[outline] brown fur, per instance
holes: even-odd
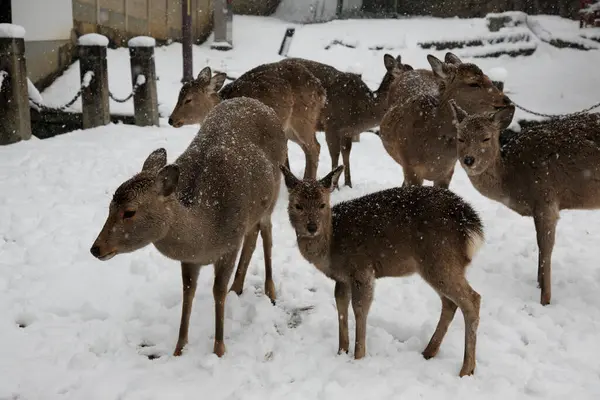
[[[396,74],[404,70],[413,69],[409,66],[401,64],[400,55],[395,59],[387,53],[384,57],[384,62],[387,71],[379,87],[375,92],[371,91],[357,74],[342,72],[328,65],[309,60],[294,58],[283,61],[284,62],[301,64],[320,80],[327,93],[327,101],[319,119],[318,129],[325,131],[333,168],[337,167],[340,153],[341,151],[345,173],[345,185],[352,187],[349,159],[352,145],[352,137],[378,125],[387,109],[387,99],[388,91]]]
[[[489,114],[469,115],[454,103],[450,102],[458,124],[458,157],[474,187],[485,196],[501,203],[523,216],[533,216],[539,249],[538,272],[538,282],[541,288],[541,303],[545,305],[551,301],[551,256],[554,245],[556,227],[559,217],[559,211],[565,209],[600,209],[600,114],[586,114],[555,121],[543,126],[527,128],[509,140],[501,149],[499,138],[507,110]]]
[[[488,77],[475,64],[463,64],[451,53],[447,53],[445,63],[432,56],[428,57],[439,90],[434,91],[432,77],[424,72],[409,72],[396,79],[392,91],[406,91],[409,95],[398,96],[381,122],[380,134],[384,147],[391,157],[403,167],[404,185],[422,185],[424,180],[432,180],[436,186],[448,187],[452,178],[457,159],[455,134],[448,102],[452,97],[469,112],[485,112],[508,106],[512,111],[504,123],[508,126],[514,112],[514,107],[506,96],[496,88]]]
[[[196,80],[183,85],[176,105],[169,120],[170,124],[176,127],[189,124],[201,123],[213,107],[223,100],[244,96],[257,99],[273,109],[279,117],[288,138],[298,144],[304,151],[306,158],[305,177],[316,177],[320,147],[315,135],[317,121],[326,99],[325,91],[320,82],[304,66],[291,62],[276,62],[261,65],[247,72],[221,89],[226,77],[225,73],[218,73],[211,77],[211,70],[208,66],[200,72]]]
[[[330,207],[330,192],[343,167],[339,167],[320,181],[310,180],[299,181],[287,168],[282,167],[289,193],[289,219],[296,232],[299,249],[304,258],[336,283],[335,296],[339,319],[339,352],[349,352],[348,326],[348,307],[351,300],[356,322],[355,359],[362,358],[365,354],[367,316],[373,297],[376,278],[408,276],[417,273],[438,293],[442,301],[442,311],[436,330],[423,354],[426,359],[435,356],[458,307],[462,310],[465,321],[465,354],[460,376],[472,374],[475,368],[476,331],[479,319],[480,295],[471,288],[465,277],[465,270],[483,240],[483,228],[479,217],[472,207],[449,190],[433,187],[409,187],[384,190]]]
[[[110,204],[109,216],[90,252],[101,260],[107,260],[117,254],[131,252],[152,244],[165,256],[181,262],[183,286],[183,303],[179,337],[174,354],[180,355],[188,339],[189,320],[199,271],[202,266],[214,263],[215,277],[213,289],[216,325],[214,352],[221,357],[225,350],[223,339],[224,305],[228,282],[233,270],[238,250],[242,248],[238,268],[232,290],[241,293],[244,277],[260,231],[263,241],[265,257],[265,292],[274,302],[275,292],[271,269],[271,249],[272,245],[271,216],[278,196],[280,185],[279,165],[285,161],[286,140],[277,116],[272,109],[253,99],[242,97],[222,102],[210,112],[197,135],[188,147],[173,164],[167,165],[166,150],[159,149],[150,154],[141,171],[118,188]]]

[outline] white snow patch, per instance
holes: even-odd
[[[80,36],[78,40],[78,44],[82,46],[101,46],[106,47],[109,43],[109,39],[105,36],[100,34],[94,33],[91,33]]]
[[[233,46],[229,42],[225,41],[213,41],[211,45],[211,47],[228,48],[232,48]]]
[[[13,24],[4,23],[0,23],[0,38],[24,38],[26,33],[25,29],[22,26]]]
[[[8,76],[8,74],[7,72],[2,70],[1,72],[0,70],[0,91],[1,91],[4,79]]]
[[[133,38],[128,41],[128,47],[155,47],[156,45],[156,41],[153,37],[145,36],[138,36]]]
[[[81,85],[84,88],[90,87],[89,86],[94,76],[94,72],[92,71],[86,71],[86,73],[84,75]]]
[[[495,81],[500,81],[504,82],[507,78],[508,74],[507,70],[503,67],[494,67],[489,70],[487,74],[489,78]]]
[[[139,74],[136,78],[136,85],[140,86],[145,84],[146,83],[146,79],[145,75],[141,74]]]
[[[38,90],[29,78],[27,78],[28,98],[40,104],[44,103],[43,102],[43,98]]]

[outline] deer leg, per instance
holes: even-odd
[[[335,297],[338,314],[339,334],[339,343],[338,354],[348,353],[349,349],[348,317],[348,311],[350,299],[350,289],[349,285],[341,282],[336,282],[335,289]]]
[[[259,231],[259,226],[258,224],[245,234],[243,245],[234,280],[230,290],[234,292],[239,296],[243,293],[243,289],[246,273],[254,251],[256,246],[256,243]]]
[[[181,319],[178,339],[174,353],[174,356],[180,356],[184,348],[188,342],[188,338],[189,324],[192,306],[196,290],[198,277],[201,266],[197,264],[181,263],[182,280],[183,290],[183,297]]]
[[[343,160],[344,170],[345,185],[352,188],[351,176],[350,169],[350,154],[352,146],[352,136],[344,136],[342,146],[342,156]]]
[[[534,210],[534,220],[536,231],[539,252],[538,259],[538,282],[541,288],[541,299],[540,301],[542,305],[549,305],[551,298],[551,260],[555,239],[556,226],[559,218],[559,211],[554,207],[546,207],[540,210]]]
[[[403,187],[410,186],[422,186],[423,184],[423,178],[420,177],[412,168],[408,167],[403,167],[403,172],[404,176]]]
[[[306,164],[304,174],[304,179],[316,179],[320,150],[320,145],[314,136],[309,143],[302,144],[302,148],[305,154]]]
[[[215,273],[215,277],[213,287],[213,293],[215,304],[215,329],[214,352],[217,356],[221,357],[225,353],[224,336],[224,325],[225,303],[227,292],[227,286],[235,265],[236,256],[239,248],[236,248],[235,250],[221,257],[214,265]]]
[[[434,186],[438,186],[443,188],[448,189],[454,173],[454,167],[452,167],[452,168],[448,174],[442,178],[438,180],[434,181]]]
[[[264,259],[265,265],[265,293],[270,299],[273,305],[275,305],[276,295],[275,287],[272,276],[272,226],[270,214],[269,216],[261,221],[260,226],[260,231],[263,244]]]
[[[330,130],[325,131],[326,140],[331,160],[332,170],[338,166],[340,151],[341,153],[341,142],[340,137],[337,133]]]
[[[464,318],[465,328],[465,339],[463,363],[459,376],[473,375],[476,365],[476,349],[477,331],[479,323],[480,296],[469,284],[464,275],[465,265],[440,265],[443,261],[440,261],[427,267],[421,269],[421,276],[437,291],[439,295],[445,297],[461,309]],[[425,351],[432,348],[435,349],[436,344],[434,339],[439,339],[440,345],[445,333],[441,331],[450,323],[451,315],[451,304],[443,302],[442,314],[435,332],[430,343],[427,347]],[[427,357],[428,353],[423,354]]]
[[[375,279],[373,271],[362,271],[354,276],[351,289],[351,295],[352,307],[354,312],[356,325],[355,344],[355,359],[360,359],[364,357],[366,353],[366,337],[367,317],[372,302],[374,289]]]
[[[446,334],[450,324],[454,317],[457,307],[451,300],[442,295],[440,295],[442,307],[440,318],[434,333],[422,354],[425,359],[429,359],[437,355],[442,342]]]

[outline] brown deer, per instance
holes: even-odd
[[[393,82],[412,96],[401,96],[393,103],[381,122],[380,134],[384,147],[393,159],[402,166],[404,175],[404,185],[422,185],[424,180],[433,181],[436,186],[448,187],[452,178],[457,160],[455,132],[452,123],[452,114],[448,104],[449,99],[455,99],[459,104],[470,112],[484,112],[507,108],[512,111],[503,114],[507,119],[502,123],[505,127],[509,125],[515,108],[510,101],[475,64],[463,63],[454,55],[450,53],[444,62],[431,55],[427,57],[438,85],[437,91],[432,79],[425,74],[415,77],[416,71],[404,73]]]
[[[551,257],[555,240],[555,233],[560,210],[569,209],[600,209],[600,114],[585,114],[549,122],[543,125],[524,128],[522,132],[507,140],[501,148],[500,135],[510,110],[502,109],[494,113],[470,115],[454,102],[450,100],[450,106],[457,124],[458,156],[461,164],[475,188],[483,195],[505,205],[522,216],[533,216],[539,249],[538,270],[538,283],[541,288],[541,304],[548,305],[551,299]]]
[[[350,168],[350,154],[352,146],[352,137],[378,125],[388,108],[388,92],[396,75],[405,70],[413,69],[408,65],[402,65],[400,56],[396,58],[388,54],[384,54],[384,64],[387,72],[384,76],[378,89],[373,92],[362,80],[360,75],[340,71],[332,66],[309,60],[297,58],[291,58],[281,62],[288,63],[297,63],[303,65],[316,77],[320,80],[326,91],[327,100],[319,119],[318,130],[324,130],[333,168],[337,167],[340,153],[341,151],[345,173],[345,185],[352,187]]]
[[[441,316],[435,331],[422,355],[427,359],[435,356],[458,307],[462,311],[465,322],[465,353],[460,376],[473,374],[475,367],[476,332],[479,320],[480,295],[472,289],[465,277],[465,271],[484,239],[483,227],[478,215],[471,206],[449,190],[437,187],[417,186],[384,190],[330,207],[330,193],[344,166],[338,167],[318,182],[311,179],[300,181],[286,168],[281,166],[289,193],[289,219],[296,233],[299,250],[303,257],[328,277],[335,281],[335,297],[339,319],[339,353],[349,352],[348,307],[351,300],[356,321],[355,358],[359,359],[365,356],[367,317],[373,297],[375,280],[384,277],[402,277],[417,273],[439,294],[442,304]]]
[[[166,257],[182,262],[183,300],[180,330],[174,355],[179,356],[187,342],[190,315],[200,267],[214,263],[215,336],[214,351],[220,357],[226,352],[223,340],[224,304],[229,280],[240,248],[241,254],[233,287],[242,287],[244,276],[256,244],[258,232],[262,235],[265,264],[265,292],[274,302],[275,292],[271,269],[271,250],[272,246],[271,217],[279,192],[281,177],[277,167],[286,160],[286,140],[278,117],[271,109],[255,99],[241,97],[225,101],[213,108],[193,141],[174,163],[167,165],[167,155],[164,149],[155,150],[145,161],[141,172],[119,186],[111,201],[107,221],[91,249],[91,253],[101,260],[107,260],[118,254],[132,252],[151,244]]]
[[[201,123],[213,107],[223,100],[243,96],[257,99],[273,109],[280,119],[288,139],[296,143],[302,148],[306,158],[305,177],[316,177],[320,147],[315,135],[318,118],[326,99],[325,91],[320,82],[304,66],[291,62],[276,62],[261,65],[245,73],[237,79],[222,88],[226,78],[226,73],[218,73],[213,76],[210,67],[205,67],[194,81],[184,83],[180,91],[177,103],[169,119],[169,124],[175,127],[192,124]]]

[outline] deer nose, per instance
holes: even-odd
[[[316,223],[311,222],[307,224],[307,231],[312,234],[313,234],[317,231],[318,227]]]
[[[95,245],[91,247],[90,251],[93,256],[97,258],[100,256],[100,247],[96,245]]]
[[[173,120],[170,116],[168,120],[169,125],[173,126],[174,121]]]
[[[466,156],[463,160],[463,162],[466,166],[470,166],[469,167],[473,165],[475,161],[474,157],[470,156]]]

